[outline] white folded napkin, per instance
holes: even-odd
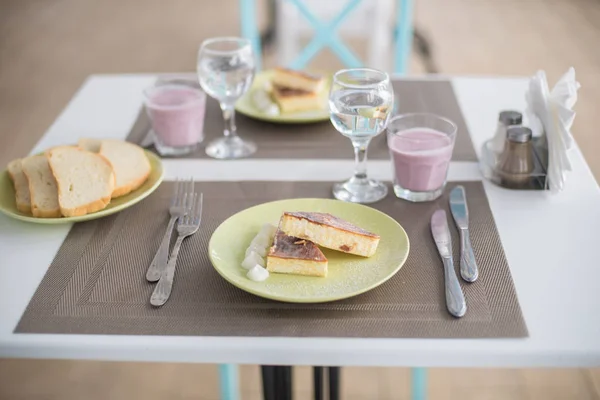
[[[545,137],[548,147],[549,156],[547,185],[551,192],[555,193],[563,189],[566,178],[566,173],[571,170],[571,165],[569,160],[568,151],[572,146],[573,138],[570,131],[576,114],[572,109],[577,100],[577,92],[580,86],[575,77],[575,70],[571,67],[559,80],[550,92],[545,72],[540,70],[531,78],[526,96],[527,106],[526,113],[534,136],[541,136]]]

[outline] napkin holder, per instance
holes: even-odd
[[[493,139],[487,140],[483,145],[480,160],[480,168],[485,178],[495,184],[509,189],[528,190],[548,190],[554,193],[561,191],[564,186],[567,171],[571,170],[568,154],[573,142],[570,131],[575,115],[572,109],[577,99],[577,92],[581,85],[575,80],[575,70],[571,67],[561,78],[550,92],[544,71],[538,71],[530,80],[529,89],[526,95],[527,108],[525,114],[534,135],[531,141],[531,147],[533,155],[533,170],[517,182],[498,168],[500,154],[494,150]]]

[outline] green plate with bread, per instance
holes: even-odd
[[[0,172],[0,211],[10,217],[24,221],[41,224],[64,224],[92,220],[119,212],[139,202],[151,194],[161,183],[164,173],[160,157],[133,144],[117,140],[88,140],[84,139],[79,141],[79,146],[59,146],[49,149],[43,153],[11,161],[7,170]]]

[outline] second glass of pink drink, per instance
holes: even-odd
[[[448,170],[452,155],[457,131],[456,125],[448,119],[432,114],[406,114],[397,116],[389,121],[387,128],[387,140],[393,167],[394,179],[394,191],[397,197],[414,202],[430,201],[439,197],[442,193],[446,184]]]

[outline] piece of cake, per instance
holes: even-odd
[[[267,256],[267,270],[276,273],[292,274],[323,277],[327,276],[327,271],[328,261],[320,249],[312,242],[302,239],[286,235],[284,232],[278,229],[275,235],[273,246],[271,247]]]
[[[8,165],[8,172],[13,184],[15,191],[15,197],[17,209],[24,213],[31,213],[31,203],[28,179],[23,171],[21,158],[11,161]]]
[[[315,110],[323,109],[323,97],[318,93],[308,92],[300,90],[274,85],[271,91],[271,95],[273,99],[277,104],[282,113],[288,113]]]
[[[315,93],[320,92],[324,85],[325,81],[323,77],[313,75],[300,71],[283,68],[275,68],[271,79],[272,85],[295,90]]]
[[[279,228],[288,235],[308,240],[322,246],[327,248],[361,256],[370,257],[375,253],[380,239],[379,235],[372,233],[344,220],[327,213],[309,212],[284,212],[281,218]]]

